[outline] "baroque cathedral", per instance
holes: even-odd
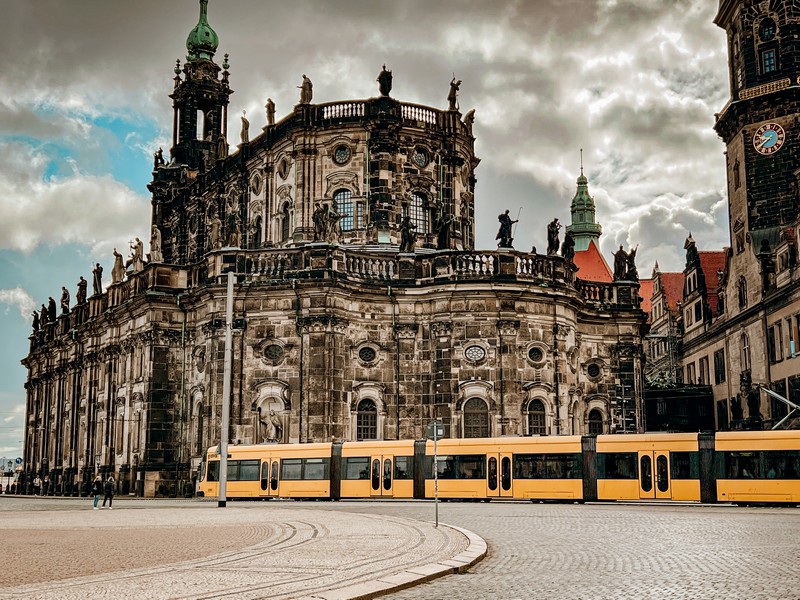
[[[266,104],[266,126],[255,135],[243,113],[236,149],[229,147],[230,64],[214,61],[219,39],[207,20],[207,0],[200,0],[200,20],[188,36],[186,62],[177,61],[172,89],[173,131],[170,155],[154,154],[150,253],[137,241],[127,265],[116,251],[111,285],[103,291],[96,272],[92,295],[79,291],[76,304],[62,303],[61,315],[51,306],[34,325],[29,354],[23,361],[28,370],[24,476],[48,475],[57,494],[81,494],[96,473],[114,474],[122,493],[155,496],[191,493],[194,474],[206,449],[219,442],[227,326],[233,331],[229,440],[236,444],[422,438],[430,420],[442,420],[448,437],[559,435],[642,430],[643,332],[647,321],[635,278],[600,281],[582,278],[575,250],[596,249],[600,231],[582,173],[573,205],[573,224],[560,251],[556,224],[545,255],[513,249],[512,219],[501,214],[498,249],[475,249],[476,166],[471,111],[462,116],[458,104],[459,81],[452,80],[445,110],[401,101],[392,96],[392,73],[383,67],[374,98],[314,104],[312,81],[304,75],[298,104],[279,121],[271,99]],[[226,322],[226,278],[234,272],[233,318]]]

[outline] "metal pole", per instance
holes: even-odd
[[[229,422],[230,418],[231,370],[232,338],[233,288],[235,273],[228,271],[227,287],[225,331],[224,365],[220,443],[220,465],[219,480],[218,507],[226,507],[227,467]]]
[[[438,528],[438,454],[437,450],[438,430],[438,421],[434,421],[434,480],[435,502],[435,527]]]

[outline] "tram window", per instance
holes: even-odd
[[[385,491],[391,489],[392,473],[392,463],[391,459],[384,459],[383,482],[383,487]]]
[[[486,476],[486,459],[485,455],[457,455],[453,456],[438,456],[438,478],[443,479],[484,479]],[[433,473],[433,457],[427,457],[428,463],[428,472]]]
[[[413,457],[407,456],[395,456],[394,471],[394,479],[400,479],[404,480],[413,479]]]
[[[791,451],[764,451],[764,472],[767,479],[800,479],[800,451],[793,450]]]
[[[278,460],[272,462],[271,471],[270,486],[273,491],[277,490],[278,482]]]
[[[238,467],[239,469],[238,461],[233,461],[229,460],[227,463],[227,481],[234,481],[238,480]]]
[[[578,454],[519,454],[514,456],[514,478],[519,479],[582,479],[582,456]]]
[[[370,457],[347,457],[343,459],[344,480],[369,480],[369,467]]]
[[[669,488],[669,474],[667,457],[664,455],[659,455],[656,459],[656,471],[657,487],[660,492],[666,492]]]
[[[286,480],[302,480],[302,459],[284,459],[281,463],[281,479]]]
[[[198,471],[198,478],[200,482],[204,481],[206,474],[207,462],[205,454],[202,458],[201,464]]]
[[[260,465],[259,460],[247,460],[239,461],[239,469],[237,475],[237,480],[242,481],[255,481],[259,480],[259,469]]]
[[[670,452],[670,458],[672,479],[699,479],[699,452]]]
[[[304,466],[303,479],[312,480],[321,480],[329,478],[328,471],[328,466],[329,462],[327,459],[317,458],[319,459],[311,458],[309,459],[304,459]]]
[[[214,482],[219,481],[219,476],[220,460],[213,460],[208,462],[208,472],[207,476],[209,482]]]
[[[724,452],[725,458],[726,476],[730,479],[747,479],[760,478],[758,452]]]
[[[262,490],[267,490],[269,486],[269,462],[264,461],[261,466],[260,486]]]
[[[637,453],[598,453],[597,457],[598,461],[598,479],[637,479],[638,475],[637,462]]]
[[[650,492],[652,488],[652,458],[648,455],[642,455],[640,461],[641,487],[644,492]]]

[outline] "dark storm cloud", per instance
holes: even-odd
[[[711,129],[714,115],[727,99],[727,74],[723,32],[711,24],[716,4],[707,0],[576,0],[348,2],[302,0],[296,3],[210,0],[209,19],[221,40],[217,58],[231,54],[231,116],[246,108],[254,128],[264,126],[263,104],[269,95],[276,103],[279,116],[289,113],[296,102],[302,72],[313,79],[315,103],[377,95],[375,77],[384,61],[395,75],[393,95],[404,101],[443,107],[452,73],[464,81],[460,101],[462,112],[476,108],[476,150],[483,160],[477,174],[478,241],[485,247],[493,247],[498,203],[524,206],[523,215],[557,216],[567,223],[581,146],[604,233],[603,248],[607,253],[620,241],[638,245],[644,273],[658,253],[662,268],[681,268],[682,240],[701,214],[707,230],[692,230],[700,246],[727,244],[722,211],[708,213],[708,197],[718,197],[724,186],[723,148]],[[135,115],[157,122],[161,140],[140,140],[143,151],[168,139],[171,120],[170,92],[175,58],[185,56],[185,38],[198,19],[197,0],[142,0],[134,2],[36,0],[12,5],[0,45],[5,60],[0,92],[16,104],[0,105],[0,132],[38,137],[79,135],[57,116]],[[528,221],[529,240],[520,240],[520,248],[543,244],[544,226]],[[652,227],[651,219],[671,219],[669,227]],[[681,210],[663,211],[668,196]],[[9,125],[14,110],[22,119]],[[41,116],[43,107],[55,118]]]

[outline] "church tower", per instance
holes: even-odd
[[[602,232],[602,227],[595,221],[596,215],[595,203],[588,190],[588,179],[584,176],[581,150],[581,173],[577,180],[577,189],[571,204],[571,224],[566,227],[566,231],[571,234],[575,242],[575,251],[580,252],[588,249],[591,241],[594,240],[595,245],[599,247],[599,238]]]
[[[209,155],[227,155],[227,107],[232,90],[229,88],[227,54],[222,66],[223,71],[220,78],[220,66],[215,63],[213,58],[219,43],[218,36],[208,23],[207,12],[208,0],[200,0],[200,14],[198,23],[190,33],[186,41],[187,55],[182,71],[178,60],[175,69],[175,87],[172,94],[174,115],[173,122],[172,158],[175,163],[196,170]]]
[[[795,220],[800,209],[798,186],[800,151],[800,18],[800,4],[787,0],[721,0],[715,23],[727,32],[731,99],[717,116],[715,129],[726,145],[731,246],[735,258],[742,253],[741,261],[752,261],[755,256],[774,249],[780,238],[780,231]]]

